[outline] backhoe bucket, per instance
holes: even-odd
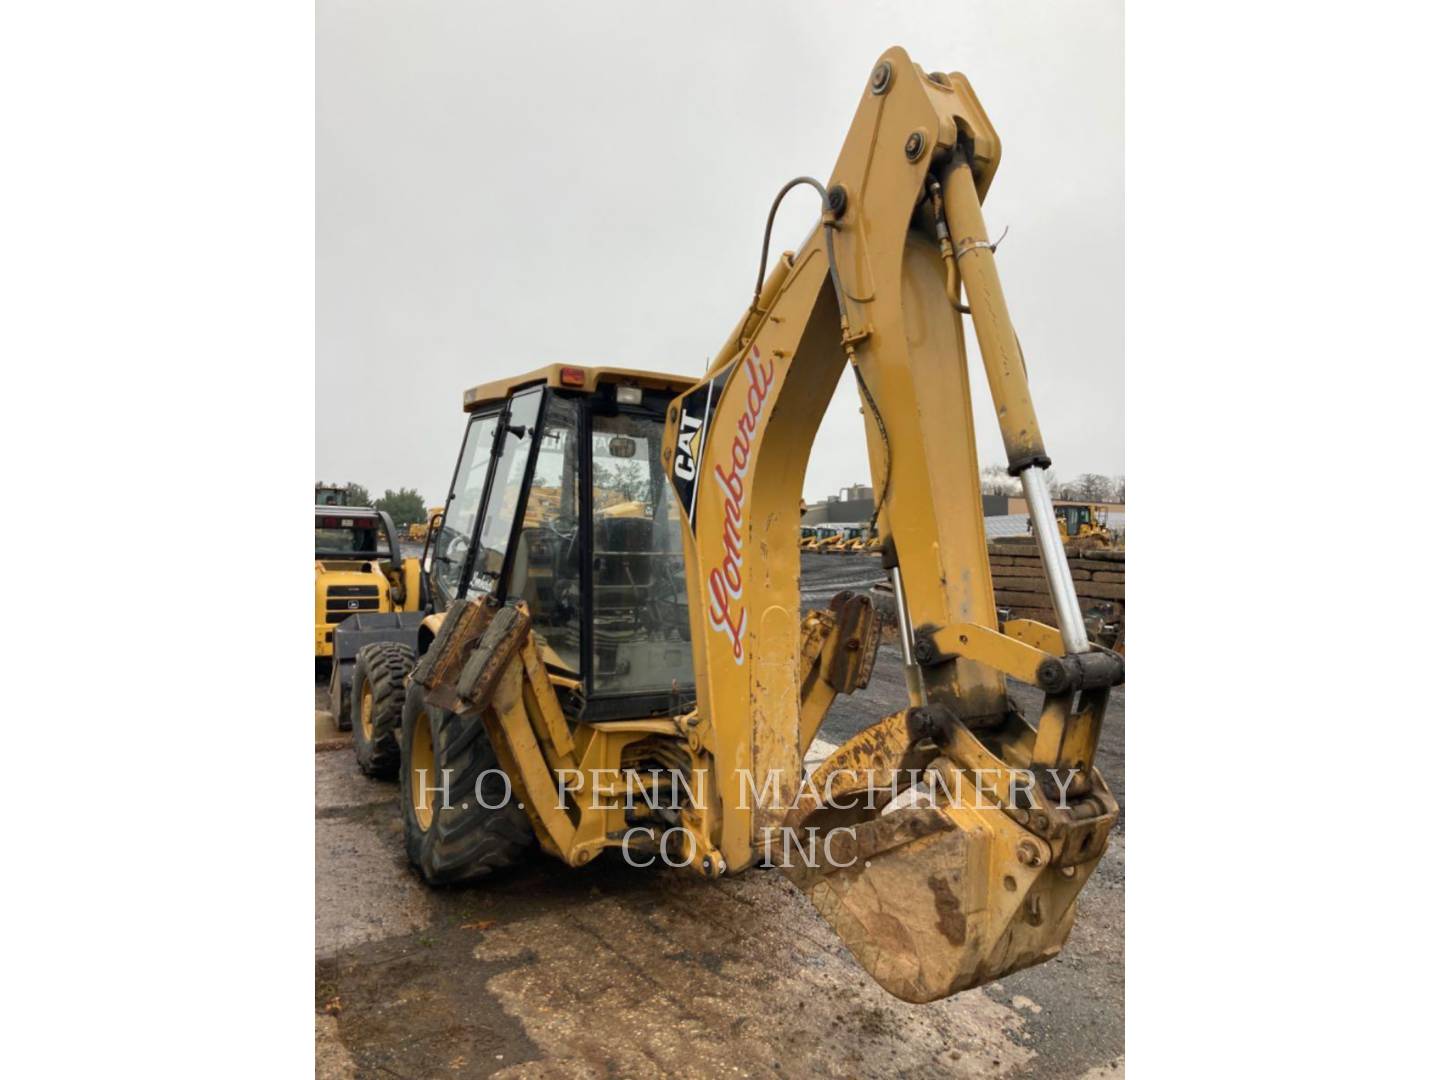
[[[1076,914],[1076,898],[1102,855],[1116,806],[1098,773],[1090,772],[1088,795],[1076,806],[1055,808],[1040,793],[1030,800],[1024,772],[1000,767],[978,776],[932,742],[916,739],[907,713],[898,713],[855,735],[818,767],[785,824],[811,858],[783,862],[787,875],[806,894],[864,968],[889,992],[913,1004],[936,1000],[1054,957],[1066,941]],[[1014,807],[1018,782],[1020,802],[1029,808]],[[1016,820],[1024,817],[1039,834]]]

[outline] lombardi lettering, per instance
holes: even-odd
[[[711,627],[728,638],[736,665],[744,662],[744,638],[747,620],[742,569],[744,562],[744,506],[748,489],[746,479],[751,460],[752,442],[774,380],[774,361],[763,362],[757,347],[753,347],[744,362],[748,383],[745,392],[745,410],[739,417],[731,442],[729,459],[714,466],[713,475],[721,490],[724,508],[722,539],[725,553],[720,565],[710,570],[708,578],[709,598],[708,615]]]

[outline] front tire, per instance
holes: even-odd
[[[407,856],[429,885],[449,884],[477,880],[521,861],[536,844],[529,820],[511,791],[478,713],[461,717],[423,703],[423,687],[412,683],[406,698],[400,738],[402,811]],[[448,806],[443,804],[441,788],[445,769],[449,771]]]
[[[393,642],[380,642],[366,645],[358,651],[350,691],[351,725],[357,762],[364,775],[380,779],[394,779],[401,765],[398,733],[402,719],[406,695],[405,678],[414,666],[415,654],[409,646]]]

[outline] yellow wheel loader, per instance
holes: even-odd
[[[404,654],[425,609],[429,610],[428,587],[419,559],[402,557],[394,524],[388,513],[372,508],[327,504],[315,506],[315,649],[317,676],[329,676],[332,714],[340,730],[350,730],[354,721],[357,748],[365,771],[393,775],[399,749],[390,744],[379,747],[378,765],[370,766],[377,752],[372,743],[371,698],[352,700],[350,689],[358,666],[362,688],[368,689],[382,664],[382,652],[391,666],[404,662],[399,677],[402,682],[414,660],[413,650]],[[375,657],[361,656],[368,647]]]
[[[874,65],[829,184],[798,177],[779,191],[807,188],[820,197],[820,219],[802,246],[767,269],[772,208],[753,296],[703,377],[555,365],[465,392],[466,432],[429,567],[431,606],[408,644],[419,657],[401,702],[400,773],[405,850],[427,883],[476,880],[536,851],[577,867],[610,850],[635,863],[663,862],[713,879],[765,864],[781,868],[815,905],[866,971],[887,990],[912,1003],[938,999],[1054,957],[1070,933],[1078,895],[1100,860],[1119,810],[1093,760],[1109,692],[1124,679],[1121,657],[1088,641],[1046,486],[1047,457],[980,207],[998,166],[1001,144],[965,77],[921,70],[897,47]],[[803,759],[835,697],[867,685],[880,633],[869,597],[841,591],[820,611],[801,609],[798,506],[810,448],[833,390],[848,367],[863,401],[883,566],[891,587],[909,704],[858,733],[808,775]],[[1024,620],[998,624],[987,556],[963,322],[971,319],[1010,463],[1029,503],[1059,629]],[[1041,688],[1044,706],[1026,718],[1006,693],[1007,676]],[[397,712],[398,681],[388,677],[372,698],[371,717]]]

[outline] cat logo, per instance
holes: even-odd
[[[358,600],[351,599],[347,603],[347,608],[350,610],[358,610],[359,604]]]
[[[696,459],[700,445],[699,436],[704,424],[703,418],[683,412],[680,419],[680,429],[677,435],[677,444],[675,470],[676,475],[682,479],[693,482],[696,470]]]
[[[709,422],[718,406],[722,392],[734,365],[689,391],[680,398],[674,459],[670,477],[680,505],[693,531],[696,499],[698,492],[697,480],[700,463],[704,459]]]

